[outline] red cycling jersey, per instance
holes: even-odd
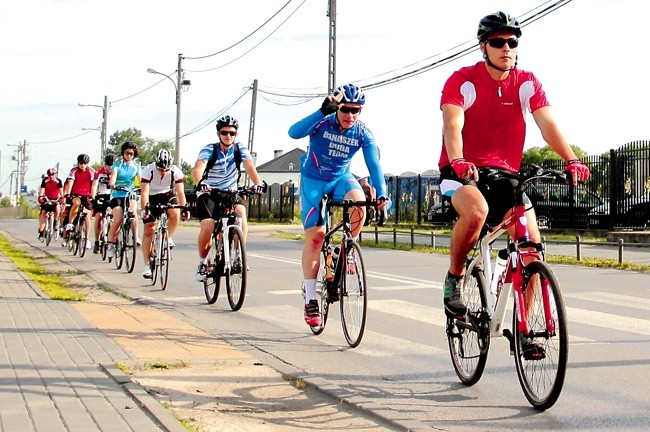
[[[48,199],[53,200],[57,200],[61,197],[60,190],[62,189],[63,185],[59,178],[51,179],[49,178],[43,179],[40,187],[44,190],[44,194]]]
[[[95,171],[92,167],[87,167],[85,171],[80,170],[78,167],[74,167],[70,172],[68,176],[67,180],[73,182],[70,194],[74,195],[85,196],[91,196],[91,191],[92,181],[95,176]]]
[[[485,62],[481,61],[472,66],[465,67],[453,73],[444,86],[441,99],[441,105],[448,104],[456,105],[464,109],[465,120],[462,132],[464,158],[479,167],[498,167],[515,172],[519,170],[522,160],[526,129],[525,117],[527,113],[549,105],[541,84],[531,72],[515,69],[511,70],[506,79],[502,81],[493,80],[486,68]],[[440,168],[450,164],[443,138],[443,145],[439,164]]]

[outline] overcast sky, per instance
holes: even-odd
[[[192,85],[182,95],[181,135],[189,133],[230,106],[258,78],[260,88],[285,93],[324,93],[327,87],[328,35],[327,0],[292,0],[267,26],[237,45],[290,0],[191,0],[163,2],[150,0],[24,0],[5,2],[0,18],[1,58],[0,112],[1,190],[8,193],[10,171],[16,167],[11,159],[16,145],[26,139],[29,160],[26,181],[30,190],[38,187],[41,173],[58,162],[67,170],[80,152],[87,152],[95,162],[100,156],[100,132],[81,130],[101,126],[102,109],[77,104],[102,105],[105,94],[111,103],[108,115],[108,134],[134,126],[154,140],[175,139],[175,87],[167,77],[146,73],[149,67],[174,77],[179,53],[186,57],[182,64]],[[568,139],[590,154],[599,154],[633,140],[649,139],[647,67],[647,1],[636,0],[576,0],[524,28],[519,51],[519,68],[533,71],[543,83],[557,120]],[[435,61],[436,55],[474,41],[479,18],[501,9],[519,17],[540,5],[556,3],[533,0],[398,1],[337,0],[337,82],[373,83]],[[367,104],[360,118],[373,130],[381,150],[385,173],[422,172],[437,167],[441,144],[440,91],[452,71],[482,60],[477,49],[462,58],[409,79],[367,91]],[[286,133],[290,125],[319,108],[321,98],[293,106],[295,99],[259,94],[254,143],[258,164],[271,160],[274,150],[306,149],[307,140],[291,140]],[[214,122],[181,139],[181,158],[193,164],[202,145],[216,141]],[[226,112],[240,119],[240,141],[247,142],[251,100],[250,91]],[[527,147],[544,145],[530,115]],[[360,154],[352,165],[358,175],[367,174]],[[199,59],[233,46],[219,55]]]

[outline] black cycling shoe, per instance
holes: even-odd
[[[467,311],[466,305],[461,295],[462,277],[455,276],[448,273],[443,286],[444,296],[443,301],[446,315],[451,317],[464,316]]]

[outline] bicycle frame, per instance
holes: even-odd
[[[531,177],[520,184],[516,197],[517,202],[513,210],[509,211],[498,226],[482,235],[477,243],[478,255],[467,265],[466,274],[471,274],[474,268],[482,269],[487,282],[491,281],[493,276],[493,268],[490,257],[491,245],[502,235],[514,227],[514,238],[509,237],[507,247],[509,256],[504,274],[503,284],[499,292],[495,293],[490,290],[486,290],[488,307],[487,312],[490,318],[490,336],[505,336],[511,339],[506,329],[502,330],[509,298],[513,293],[518,331],[523,334],[528,334],[529,330],[526,318],[527,314],[524,289],[526,278],[523,272],[526,263],[535,260],[545,261],[544,244],[532,242],[526,221],[526,208],[521,191],[524,185]],[[545,309],[546,322],[549,330],[554,334],[554,322],[551,316],[547,281],[542,281],[542,286]]]

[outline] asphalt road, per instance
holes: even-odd
[[[52,253],[115,290],[160,308],[234,345],[256,350],[272,364],[290,365],[306,377],[323,383],[330,391],[367,409],[410,422],[415,430],[481,431],[490,430],[534,430],[645,431],[650,423],[648,388],[650,384],[650,274],[599,268],[585,268],[560,265],[553,266],[562,287],[570,323],[569,367],[562,395],[554,407],[542,414],[530,408],[519,386],[513,361],[505,339],[493,339],[485,375],[475,386],[465,387],[458,381],[449,359],[441,301],[441,284],[448,262],[445,256],[369,248],[364,249],[369,288],[369,310],[366,334],[360,346],[354,349],[347,348],[335,308],[322,335],[314,337],[302,319],[300,254],[302,243],[252,233],[248,242],[250,271],[248,296],[241,311],[233,313],[222,296],[215,305],[207,305],[200,284],[193,280],[196,263],[196,228],[183,228],[175,236],[171,279],[166,291],[153,287],[139,276],[142,260],[139,254],[135,274],[127,274],[90,254],[83,258],[73,257],[59,245],[49,247]],[[34,221],[0,220],[0,227],[37,245]]]

